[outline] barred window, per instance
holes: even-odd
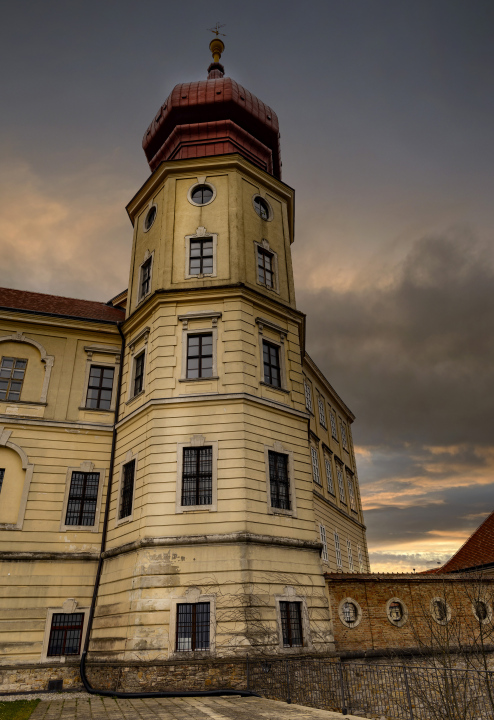
[[[312,413],[313,408],[312,407],[312,397],[311,388],[309,384],[305,381],[304,380],[305,400],[306,408]]]
[[[8,357],[2,357],[0,368],[0,400],[15,401],[19,401],[27,365],[27,359],[23,359]]]
[[[60,613],[53,613],[52,618],[47,656],[56,656],[79,655],[84,621],[84,613],[74,613],[70,614]]]
[[[258,255],[258,278],[259,282],[269,288],[274,288],[273,256],[273,254],[262,248],[258,247],[257,251]]]
[[[342,609],[343,611],[343,616],[345,621],[348,625],[352,626],[356,624],[358,619],[358,612],[357,608],[355,604],[351,602],[345,602]]]
[[[201,603],[187,603],[177,605],[176,640],[176,650],[182,652],[186,651],[209,650],[210,646],[210,602],[203,602]]]
[[[269,451],[269,464],[270,486],[271,507],[281,509],[290,510],[291,506],[289,486],[288,467],[288,457],[286,454]]]
[[[150,290],[151,275],[152,257],[149,257],[143,264],[141,267],[140,292],[140,299],[144,298],[145,296],[149,294]]]
[[[312,469],[313,475],[313,479],[316,484],[321,485],[320,475],[319,468],[319,462],[317,449],[311,446]]]
[[[264,377],[264,382],[275,387],[281,387],[281,373],[280,362],[279,347],[266,341],[263,341],[263,355]]]
[[[99,473],[91,473],[75,471],[72,474],[66,514],[65,525],[70,526],[93,526],[95,521],[95,516],[97,504],[99,483],[100,476]]]
[[[131,515],[132,509],[134,490],[135,468],[135,460],[133,460],[123,466],[122,490],[121,493],[119,519],[122,519]]]
[[[339,536],[336,530],[334,532],[334,539],[336,558],[337,567],[340,569],[343,567],[340,542],[339,537]]]
[[[190,275],[194,275],[213,274],[213,237],[190,239],[190,249],[189,272]]]
[[[326,423],[325,406],[324,400],[319,394],[318,399],[319,419],[321,426],[325,428],[327,427]]]
[[[355,512],[357,511],[355,497],[354,485],[353,480],[352,478],[348,476],[347,479],[350,503],[351,510]]]
[[[350,539],[347,539],[347,546],[348,564],[350,572],[354,572],[353,557],[352,548]]]
[[[187,378],[201,378],[212,377],[213,361],[213,345],[212,332],[206,334],[188,335],[187,340]]]
[[[144,370],[145,352],[141,352],[135,359],[134,373],[133,394],[133,398],[137,395],[142,392],[143,388],[144,376]]]
[[[320,524],[319,526],[320,536],[321,542],[323,546],[321,556],[323,561],[328,561],[328,550],[327,545],[326,530],[324,525]]]
[[[5,469],[0,468],[0,491],[1,491],[4,479],[5,473]]]
[[[182,506],[212,505],[212,447],[189,447],[183,448],[182,496],[181,501]]]
[[[363,560],[362,550],[360,545],[357,545],[358,558],[359,566],[359,570],[360,574],[365,572],[365,568]]]
[[[335,414],[331,408],[330,411],[330,419],[331,431],[332,437],[336,440],[338,440],[336,418]]]
[[[340,418],[340,424],[342,443],[342,447],[346,450],[348,450],[348,444],[346,427],[342,420]]]
[[[303,636],[302,625],[301,606],[301,602],[292,602],[280,601],[280,608],[283,642],[283,647],[299,647],[303,646]]]
[[[346,499],[344,486],[343,473],[343,469],[341,465],[337,461],[336,466],[336,470],[338,482],[340,501],[346,505]]]
[[[90,369],[86,401],[86,408],[109,410],[111,406],[112,393],[114,376],[114,368],[101,366],[92,365]]]
[[[325,466],[327,482],[328,491],[331,495],[335,495],[333,478],[332,471],[331,460],[325,456]]]

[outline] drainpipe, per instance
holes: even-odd
[[[219,696],[225,695],[248,696],[261,697],[253,692],[249,691],[226,689],[203,691],[176,691],[124,693],[126,692],[98,690],[92,687],[86,675],[86,662],[98,593],[104,561],[103,554],[105,552],[112,490],[112,484],[115,462],[115,452],[117,436],[117,427],[119,412],[125,348],[125,339],[122,329],[122,323],[118,321],[117,326],[122,341],[120,355],[120,369],[117,386],[116,402],[114,414],[114,424],[112,438],[108,483],[100,553],[89,614],[86,634],[80,664],[80,675],[85,689],[88,693],[107,697],[130,698]]]

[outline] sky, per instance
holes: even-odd
[[[494,199],[494,4],[489,0],[317,0],[273,2],[131,0],[1,0],[0,55],[0,282],[2,286],[105,301],[127,286],[132,231],[124,207],[150,173],[140,144],[146,128],[176,83],[204,79],[210,59],[208,27],[225,22],[225,72],[275,109],[280,120],[283,180],[296,189],[296,238],[293,250],[298,308],[307,313],[308,351],[358,418],[353,427],[372,569],[388,572],[429,569],[448,558],[494,507],[494,362]]]

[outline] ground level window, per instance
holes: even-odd
[[[288,467],[288,457],[286,454],[269,451],[269,466],[270,486],[271,506],[274,510],[277,508],[287,510],[291,509],[289,486]]]
[[[181,502],[182,506],[212,505],[212,447],[187,447],[183,449],[183,460],[182,493]]]
[[[281,621],[282,625],[283,647],[299,647],[303,646],[302,618],[301,617],[301,602],[291,602],[281,601],[280,605]]]
[[[84,613],[74,613],[70,614],[60,613],[54,613],[52,619],[47,656],[79,655],[84,621]]]
[[[202,603],[177,604],[177,618],[176,651],[210,650],[210,602],[204,602]]]
[[[69,493],[65,523],[68,526],[93,526],[94,524],[98,497],[99,481],[100,477],[99,473],[86,473],[77,471],[72,473],[71,483]]]

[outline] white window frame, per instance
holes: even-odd
[[[178,658],[183,659],[187,658],[208,657],[214,654],[216,649],[216,595],[203,595],[197,587],[191,587],[186,590],[183,597],[175,597],[170,600],[169,641],[168,654],[169,658]],[[195,604],[207,601],[210,605],[210,645],[208,650],[180,651],[176,650],[177,618],[177,605],[182,604]]]
[[[310,382],[304,377],[304,383],[305,403],[306,409],[313,415],[312,392],[312,388]]]
[[[99,345],[92,345],[83,347],[87,355],[83,391],[79,409],[84,411],[106,413],[115,411],[116,403],[116,389],[118,386],[119,377],[121,369],[120,366],[120,349],[115,347]],[[86,406],[87,400],[87,396],[91,367],[93,366],[114,368],[114,374],[110,407],[108,410],[97,408],[90,408]],[[98,355],[107,355],[113,357],[113,362],[107,361],[101,362],[93,358],[95,354]]]
[[[129,379],[129,385],[127,393],[127,399],[126,403],[129,403],[146,392],[147,353],[148,349],[148,342],[150,331],[150,327],[146,325],[129,343],[130,354],[129,361],[130,366]],[[136,360],[144,353],[143,379],[143,383],[141,391],[135,395],[133,394],[136,366]]]
[[[346,473],[348,490],[350,507],[351,511],[357,513],[357,507],[355,493],[355,488],[353,475],[347,471]]]
[[[153,271],[154,267],[154,249],[151,253],[148,249],[144,256],[143,262],[140,264],[139,271],[139,279],[137,291],[137,296],[136,305],[137,305],[144,301],[152,292]],[[149,290],[144,296],[141,292],[142,284],[142,279],[144,266],[150,259],[150,269]]]
[[[341,437],[341,444],[344,450],[349,451],[348,440],[348,438],[346,426],[344,422],[341,418],[339,418]]]
[[[334,540],[336,559],[336,564],[338,569],[342,569],[343,567],[341,551],[341,546],[340,542],[339,535],[336,529],[334,531]]]
[[[325,467],[328,493],[336,498],[336,496],[334,485],[334,481],[331,462],[331,458],[325,455],[324,459],[325,463]]]
[[[272,390],[288,394],[286,364],[286,355],[285,340],[287,335],[287,331],[281,327],[258,316],[255,321],[258,326],[259,340],[259,384]],[[264,341],[278,347],[279,352],[280,372],[280,378],[281,386],[277,387],[269,384],[264,381],[264,368],[263,345]],[[266,335],[265,330],[271,331],[271,335]]]
[[[209,233],[205,227],[198,227],[195,234],[185,236],[185,279],[188,280],[217,277],[217,243],[218,233]],[[208,238],[212,238],[213,250],[213,268],[211,273],[190,274],[190,250],[191,240]]]
[[[344,484],[344,468],[342,462],[335,461],[336,468],[336,472],[338,484],[339,492],[339,498],[341,503],[347,506],[347,502]]]
[[[330,418],[331,434],[332,438],[338,441],[338,437],[337,424],[336,414],[330,406]]]
[[[283,515],[293,517],[297,517],[296,487],[294,477],[294,462],[293,451],[285,449],[280,442],[276,441],[272,446],[264,445],[266,477],[267,507],[268,513],[274,515]],[[272,507],[271,502],[271,482],[269,464],[269,451],[286,455],[288,459],[289,486],[291,509],[289,510],[281,508]]]
[[[265,238],[260,243],[254,240],[255,256],[255,261],[256,283],[261,287],[275,293],[279,294],[279,285],[278,262],[278,254],[270,247],[269,243]],[[271,254],[272,258],[273,287],[269,287],[264,283],[260,282],[259,278],[258,263],[258,250],[264,250]]]
[[[65,601],[61,607],[51,607],[47,608],[47,612],[42,646],[40,660],[42,662],[53,664],[65,664],[67,659],[76,659],[81,657],[84,645],[89,617],[89,607],[78,607],[78,603],[74,598],[70,598]],[[48,656],[49,641],[51,632],[52,620],[53,615],[60,613],[65,614],[84,613],[83,627],[81,636],[80,653],[76,655]]]
[[[322,487],[321,477],[320,476],[319,461],[318,452],[317,448],[312,445],[310,447],[311,455],[313,480],[318,486]]]
[[[277,623],[278,635],[278,647],[283,653],[292,654],[300,653],[302,649],[312,649],[313,646],[310,629],[310,622],[306,597],[297,594],[295,589],[291,586],[285,586],[283,590],[283,594],[274,596],[275,602]],[[303,646],[289,647],[283,647],[283,637],[280,602],[297,602],[301,604],[301,616],[303,639]]]
[[[124,460],[121,464],[119,472],[119,479],[117,491],[116,518],[115,516],[115,527],[119,526],[132,521],[134,516],[136,494],[137,482],[138,460],[138,453],[133,454],[132,450],[128,450]],[[124,469],[125,465],[135,460],[134,471],[134,482],[133,489],[131,513],[123,518],[119,518],[123,487]]]
[[[320,425],[326,429],[327,429],[326,417],[325,412],[325,405],[324,398],[318,393],[317,399],[318,403],[319,415],[319,419]]]
[[[95,533],[99,532],[99,526],[103,488],[105,481],[105,469],[101,468],[96,468],[93,462],[89,461],[84,461],[77,467],[71,467],[67,468],[64,498],[62,509],[62,513],[60,525],[60,532],[70,532],[74,531],[81,532],[91,532]],[[72,476],[73,472],[94,473],[99,473],[99,478],[98,491],[95,514],[94,523],[92,526],[85,526],[67,525],[65,524],[68,502],[70,491]]]
[[[217,477],[218,455],[218,441],[206,441],[205,437],[201,435],[193,435],[188,443],[177,443],[177,470],[176,493],[175,513],[180,514],[199,511],[212,512],[217,512]],[[193,447],[212,447],[212,501],[210,505],[193,505],[182,506],[181,502],[182,496],[183,470],[183,449]]]
[[[319,529],[320,539],[323,546],[321,554],[321,558],[323,562],[329,563],[329,559],[327,541],[326,529],[323,524],[319,524]]]
[[[347,546],[347,551],[348,563],[349,571],[353,573],[354,572],[353,553],[352,549],[351,540],[350,538],[347,538],[346,542]]]
[[[198,382],[206,382],[219,379],[217,365],[218,325],[218,321],[222,316],[222,312],[210,310],[212,311],[191,312],[177,317],[182,324],[182,360],[181,375],[179,382],[193,383]],[[198,335],[201,334],[212,334],[212,375],[208,377],[194,378],[187,377],[187,362],[188,340],[188,335]],[[189,323],[194,321],[200,321],[200,327],[189,327]],[[194,325],[198,324],[194,322]]]

